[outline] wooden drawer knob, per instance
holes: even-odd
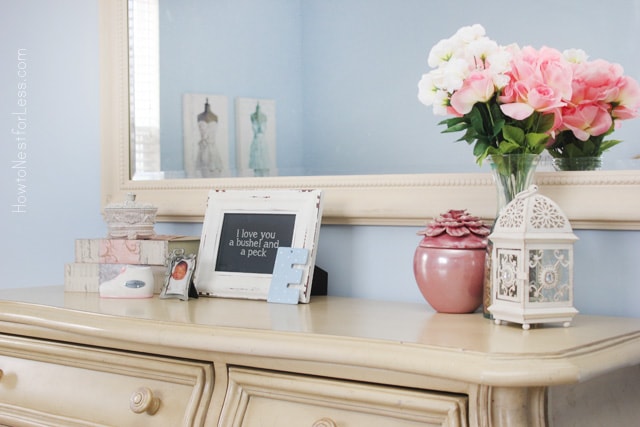
[[[337,427],[337,425],[334,421],[329,418],[321,418],[313,423],[312,427]]]
[[[153,392],[148,388],[144,387],[141,387],[132,394],[130,398],[130,409],[135,413],[145,413],[152,415],[156,413],[159,408],[160,404],[160,399],[153,396]]]

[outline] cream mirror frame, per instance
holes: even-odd
[[[102,208],[111,203],[124,201],[127,193],[135,193],[140,201],[158,206],[158,221],[189,222],[203,222],[208,193],[212,188],[227,189],[267,189],[271,188],[322,189],[324,194],[323,224],[394,225],[424,225],[426,221],[450,209],[466,209],[487,221],[496,217],[496,192],[491,176],[484,173],[327,176],[197,179],[134,181],[130,179],[129,150],[128,24],[127,13],[127,0],[100,0],[101,141],[102,151]],[[640,169],[590,172],[538,172],[535,177],[541,193],[553,199],[565,212],[574,228],[603,229],[640,229]]]

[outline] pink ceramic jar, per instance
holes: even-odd
[[[464,210],[450,210],[429,224],[426,229],[419,232],[424,237],[415,251],[413,264],[416,281],[423,296],[432,307],[439,312],[448,313],[472,313],[480,307],[482,300],[487,237],[491,231],[478,218],[470,215]]]

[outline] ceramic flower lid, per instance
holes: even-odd
[[[471,215],[465,210],[450,210],[433,221],[426,228],[417,234],[425,236],[419,245],[423,247],[460,249],[482,249],[487,247],[487,237],[491,230],[477,217]]]

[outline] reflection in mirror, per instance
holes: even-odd
[[[593,31],[581,22],[600,22],[599,17],[609,13],[607,5],[597,0],[589,0],[589,7],[579,7],[581,19],[564,19],[576,13],[575,2],[541,2],[557,12],[548,15],[546,7],[531,6],[524,12],[532,22],[545,22],[546,27],[564,30],[540,32],[537,26],[522,26],[495,11],[510,10],[508,0],[498,0],[492,8],[458,7],[443,2],[437,14],[452,18],[445,20],[433,19],[433,2],[385,0],[264,0],[224,1],[130,0],[132,154],[135,179],[162,176],[169,178],[191,177],[184,169],[198,150],[187,150],[194,142],[185,139],[183,97],[187,93],[225,96],[228,120],[218,126],[228,137],[218,143],[227,146],[229,176],[241,176],[244,158],[236,153],[241,143],[234,101],[241,97],[274,100],[277,133],[273,159],[281,176],[401,173],[478,172],[468,145],[453,142],[459,135],[440,133],[439,118],[417,101],[417,81],[427,69],[426,58],[429,50],[439,39],[450,36],[459,26],[482,22],[490,37],[503,44],[584,48],[592,57],[623,63],[627,74],[640,79],[640,55],[628,55],[637,49],[637,13],[619,14],[613,31]],[[631,143],[640,132],[640,124],[628,122],[614,136],[630,142],[618,146],[604,157],[605,168],[626,169],[635,168],[632,158],[640,153]]]

